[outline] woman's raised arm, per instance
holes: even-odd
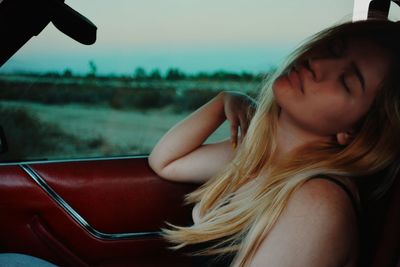
[[[253,108],[254,101],[246,95],[240,93],[226,92],[222,92],[182,121],[169,130],[160,140],[154,148],[149,157],[149,164],[156,173],[162,177],[170,180],[186,182],[204,182],[215,174],[232,158],[237,137],[237,129],[239,125],[243,133],[245,134],[249,120],[248,113],[249,108]],[[227,119],[231,122],[231,142],[229,139],[213,144],[203,144],[206,139]]]

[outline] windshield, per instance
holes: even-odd
[[[67,0],[66,3],[88,18],[98,27],[96,44],[89,46],[80,44],[61,33],[50,23],[40,35],[33,38],[14,55],[0,70],[1,101],[0,112],[2,116],[0,120],[8,146],[8,151],[0,155],[1,160],[57,159],[148,154],[159,138],[174,124],[222,90],[236,90],[255,95],[263,78],[274,70],[291,50],[307,37],[333,24],[351,20],[354,2],[346,0],[332,1],[310,0],[283,1],[260,0],[206,0],[200,1],[162,0],[132,1],[128,0],[110,1],[89,1]],[[227,125],[223,125],[208,142],[219,140],[228,136]]]

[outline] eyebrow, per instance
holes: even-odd
[[[352,68],[356,75],[360,81],[363,93],[364,91],[365,93],[365,80],[359,68],[356,64],[357,63],[352,62],[351,65]]]

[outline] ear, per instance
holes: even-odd
[[[353,132],[340,132],[336,134],[336,136],[337,142],[341,145],[346,146],[351,143],[354,139],[354,137],[355,137]]]

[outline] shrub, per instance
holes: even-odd
[[[198,108],[208,101],[210,100],[218,94],[218,91],[203,89],[197,88],[199,89],[189,89],[185,90],[178,96],[176,98],[174,103],[176,112],[191,111],[192,111]]]
[[[89,155],[97,154],[101,146],[109,146],[102,138],[96,138],[92,140],[82,140],[78,137],[64,132],[61,128],[54,124],[42,121],[33,113],[21,108],[11,108],[0,107],[0,124],[4,131],[8,146],[8,151],[0,155],[0,161],[13,161],[35,159],[44,159],[57,157],[61,158],[82,156],[82,154]]]
[[[162,88],[164,89],[150,88],[137,88],[133,89],[129,88],[121,88],[115,90],[113,95],[110,101],[110,106],[117,109],[135,109],[144,110],[164,107],[173,103],[176,96],[175,89],[170,89]]]

